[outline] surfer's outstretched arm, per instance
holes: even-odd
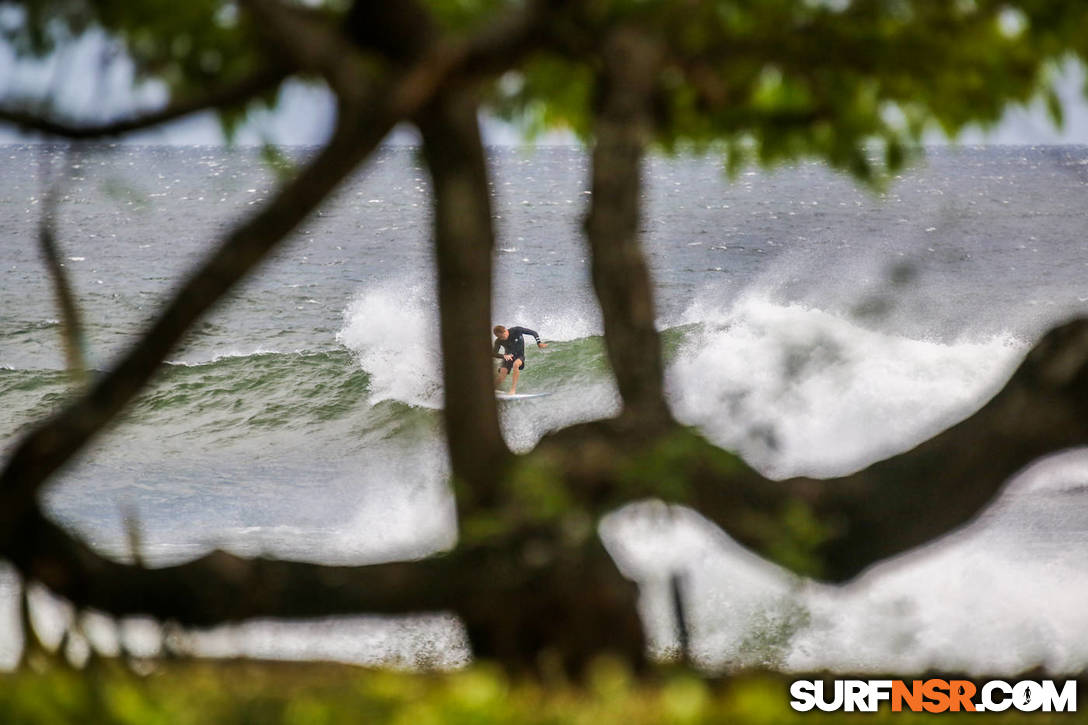
[[[531,335],[536,341],[538,347],[543,348],[547,346],[542,340],[539,334],[535,331],[528,328],[520,327],[510,328],[510,332],[519,332],[524,335]]]

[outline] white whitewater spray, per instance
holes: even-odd
[[[395,400],[418,406],[442,407],[442,373],[437,308],[430,289],[422,284],[409,285],[383,284],[362,292],[350,303],[344,313],[344,326],[337,334],[337,341],[353,352],[370,377],[371,402]]]
[[[511,316],[497,309],[493,315],[499,324],[522,326],[539,331],[545,341],[573,341],[601,334],[602,325],[597,310],[582,310],[575,308],[566,308],[559,310],[542,309],[537,305],[519,305]]]
[[[1026,345],[1005,334],[980,341],[937,342],[870,330],[828,313],[796,305],[783,305],[752,294],[739,300],[727,310],[706,310],[697,304],[686,313],[687,322],[701,325],[689,334],[668,372],[668,387],[675,412],[682,421],[698,426],[719,445],[738,451],[770,475],[839,475],[909,447],[967,415],[1002,385],[1024,353]]]

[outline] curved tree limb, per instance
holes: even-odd
[[[592,278],[603,316],[606,349],[624,404],[624,417],[632,423],[652,427],[672,421],[663,391],[663,366],[659,336],[657,332],[650,275],[638,241],[642,154],[653,133],[652,104],[660,55],[658,47],[634,31],[619,30],[606,41],[604,49],[604,71],[595,128],[596,139],[592,159],[592,202],[585,226],[592,255]]]
[[[735,456],[711,444],[689,430],[676,427],[663,431],[642,431],[638,438],[609,420],[575,426],[548,436],[533,454],[563,463],[569,491],[599,514],[636,499],[653,497],[692,507],[751,550],[796,572],[835,582],[851,580],[873,564],[936,540],[973,520],[994,499],[1010,479],[1037,459],[1088,443],[1088,317],[1052,329],[1037,344],[1000,392],[972,416],[912,449],[846,476],[824,480],[800,477],[779,481],[767,479]]]
[[[15,107],[0,107],[0,122],[16,126],[25,131],[42,133],[47,135],[81,141],[114,138],[164,124],[198,112],[240,105],[257,96],[275,89],[289,74],[280,67],[266,67],[233,84],[216,89],[202,96],[176,100],[161,109],[103,123],[87,124],[46,117]]]
[[[563,11],[571,2],[567,0],[537,0],[499,18],[463,43],[442,42],[430,50],[434,58],[430,63],[418,65],[423,72],[419,83],[401,83],[396,90],[404,95],[401,106],[418,106],[439,82],[446,80],[456,71],[458,80],[477,78],[503,71],[522,57],[551,40],[545,18]],[[100,123],[87,123],[45,116],[15,105],[0,106],[0,122],[15,126],[25,131],[81,141],[113,138],[152,128],[198,112],[239,105],[275,88],[294,71],[276,66],[268,66],[233,84],[216,89],[203,96],[175,100],[162,109]],[[318,14],[264,0],[250,0],[247,4],[264,20],[270,20],[273,27],[267,29],[277,41],[277,54],[285,47],[290,53],[300,39],[306,50],[295,51],[294,60],[302,69],[318,73],[333,81],[331,85],[351,98],[362,91],[364,101],[366,84],[357,84],[361,78],[358,54],[351,51],[351,45],[331,27],[318,26],[323,19]],[[292,30],[291,23],[302,18],[306,26]],[[342,62],[346,57],[353,59],[351,63]]]
[[[466,39],[448,39],[440,35],[426,7],[417,2],[382,3],[371,0],[356,0],[348,13],[346,33],[319,13],[272,0],[245,0],[246,7],[259,19],[269,40],[275,48],[285,48],[299,68],[322,75],[341,99],[357,99],[359,79],[366,76],[366,59],[355,49],[373,50],[400,65],[415,61],[416,75],[407,77],[394,91],[402,97],[391,106],[419,108],[439,85],[468,87],[484,77],[505,71],[522,58],[546,44],[558,42],[550,30],[553,21],[577,3],[572,0],[533,0],[502,15]]]
[[[346,19],[346,32],[357,45],[374,50],[387,60],[402,64],[412,62],[425,55],[438,38],[438,28],[430,11],[421,0],[402,0],[393,4],[379,0],[354,0]]]
[[[576,32],[589,33],[594,32],[584,27],[587,22],[582,11],[591,5],[584,0],[528,0],[520,8],[497,19],[474,35],[466,48],[463,64],[465,78],[477,78],[502,72],[510,66],[511,59],[520,59],[542,48],[570,52],[568,37]],[[580,50],[587,55],[592,48],[586,47]]]
[[[357,567],[329,566],[264,559],[246,559],[219,551],[186,563],[157,569],[118,562],[102,556],[52,522],[36,506],[24,518],[5,555],[29,581],[37,581],[81,609],[96,609],[116,616],[147,615],[189,626],[205,626],[257,617],[312,617],[365,612],[384,613],[454,609],[457,602],[457,581],[445,573],[441,557],[420,561]]]
[[[1010,478],[1039,458],[1073,447],[1088,445],[1088,317],[1053,328],[1037,343],[1001,391],[974,415],[907,452],[875,464],[855,474],[826,482],[821,492],[808,482],[791,483],[803,495],[813,496],[812,511],[829,526],[829,538],[817,548],[826,579],[841,580],[851,578],[875,562],[929,542],[972,520],[1000,491]]]
[[[27,580],[39,581],[80,609],[95,609],[115,616],[146,615],[196,628],[262,617],[294,619],[369,613],[404,614],[447,610],[463,618],[477,656],[498,658],[509,666],[532,668],[543,650],[559,654],[567,668],[578,670],[601,652],[612,651],[635,663],[643,662],[644,646],[636,605],[638,588],[621,576],[597,538],[576,542],[559,542],[551,531],[523,530],[502,539],[417,561],[355,566],[335,566],[264,559],[248,559],[219,551],[183,564],[155,569],[117,562],[101,556],[48,519],[36,507],[24,517],[6,555]]]
[[[850,580],[875,563],[930,542],[972,521],[999,493],[1011,478],[1037,459],[1074,447],[1088,445],[1088,319],[1080,319],[1053,329],[1040,340],[1002,390],[976,413],[909,451],[874,464],[851,475],[825,480],[796,478],[778,482],[767,480],[747,467],[725,475],[709,473],[693,477],[694,494],[689,503],[740,542],[775,561],[775,551],[796,553],[797,546],[807,547],[814,577],[838,582]],[[810,536],[808,542],[787,541],[800,516]]]

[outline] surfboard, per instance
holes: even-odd
[[[544,397],[550,395],[550,392],[545,392],[522,394],[517,394],[511,395],[507,393],[496,391],[496,398],[499,400],[523,400]]]

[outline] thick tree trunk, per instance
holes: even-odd
[[[620,30],[606,41],[592,161],[592,201],[585,227],[592,254],[592,278],[603,316],[606,349],[624,405],[624,418],[639,427],[654,427],[671,421],[663,390],[663,367],[659,337],[656,329],[652,287],[649,273],[638,239],[643,152],[652,135],[652,100],[659,59],[657,48],[638,34]]]
[[[553,657],[567,672],[580,673],[593,658],[606,653],[620,657],[637,669],[645,664],[645,639],[638,611],[638,586],[622,576],[596,535],[577,546],[561,543],[552,537],[531,538],[492,569],[492,583],[471,593],[461,611],[475,653],[480,657],[496,659],[513,668],[528,671],[547,664],[542,658]],[[502,566],[512,566],[517,575],[503,573]]]
[[[446,435],[455,482],[468,485],[457,489],[461,510],[497,500],[497,483],[511,455],[501,436],[493,388],[493,362],[489,350],[491,319],[492,259],[494,242],[485,158],[478,127],[477,107],[470,95],[461,92],[441,94],[421,112],[417,121],[423,137],[425,157],[432,176],[434,200],[434,220],[445,393]]]

